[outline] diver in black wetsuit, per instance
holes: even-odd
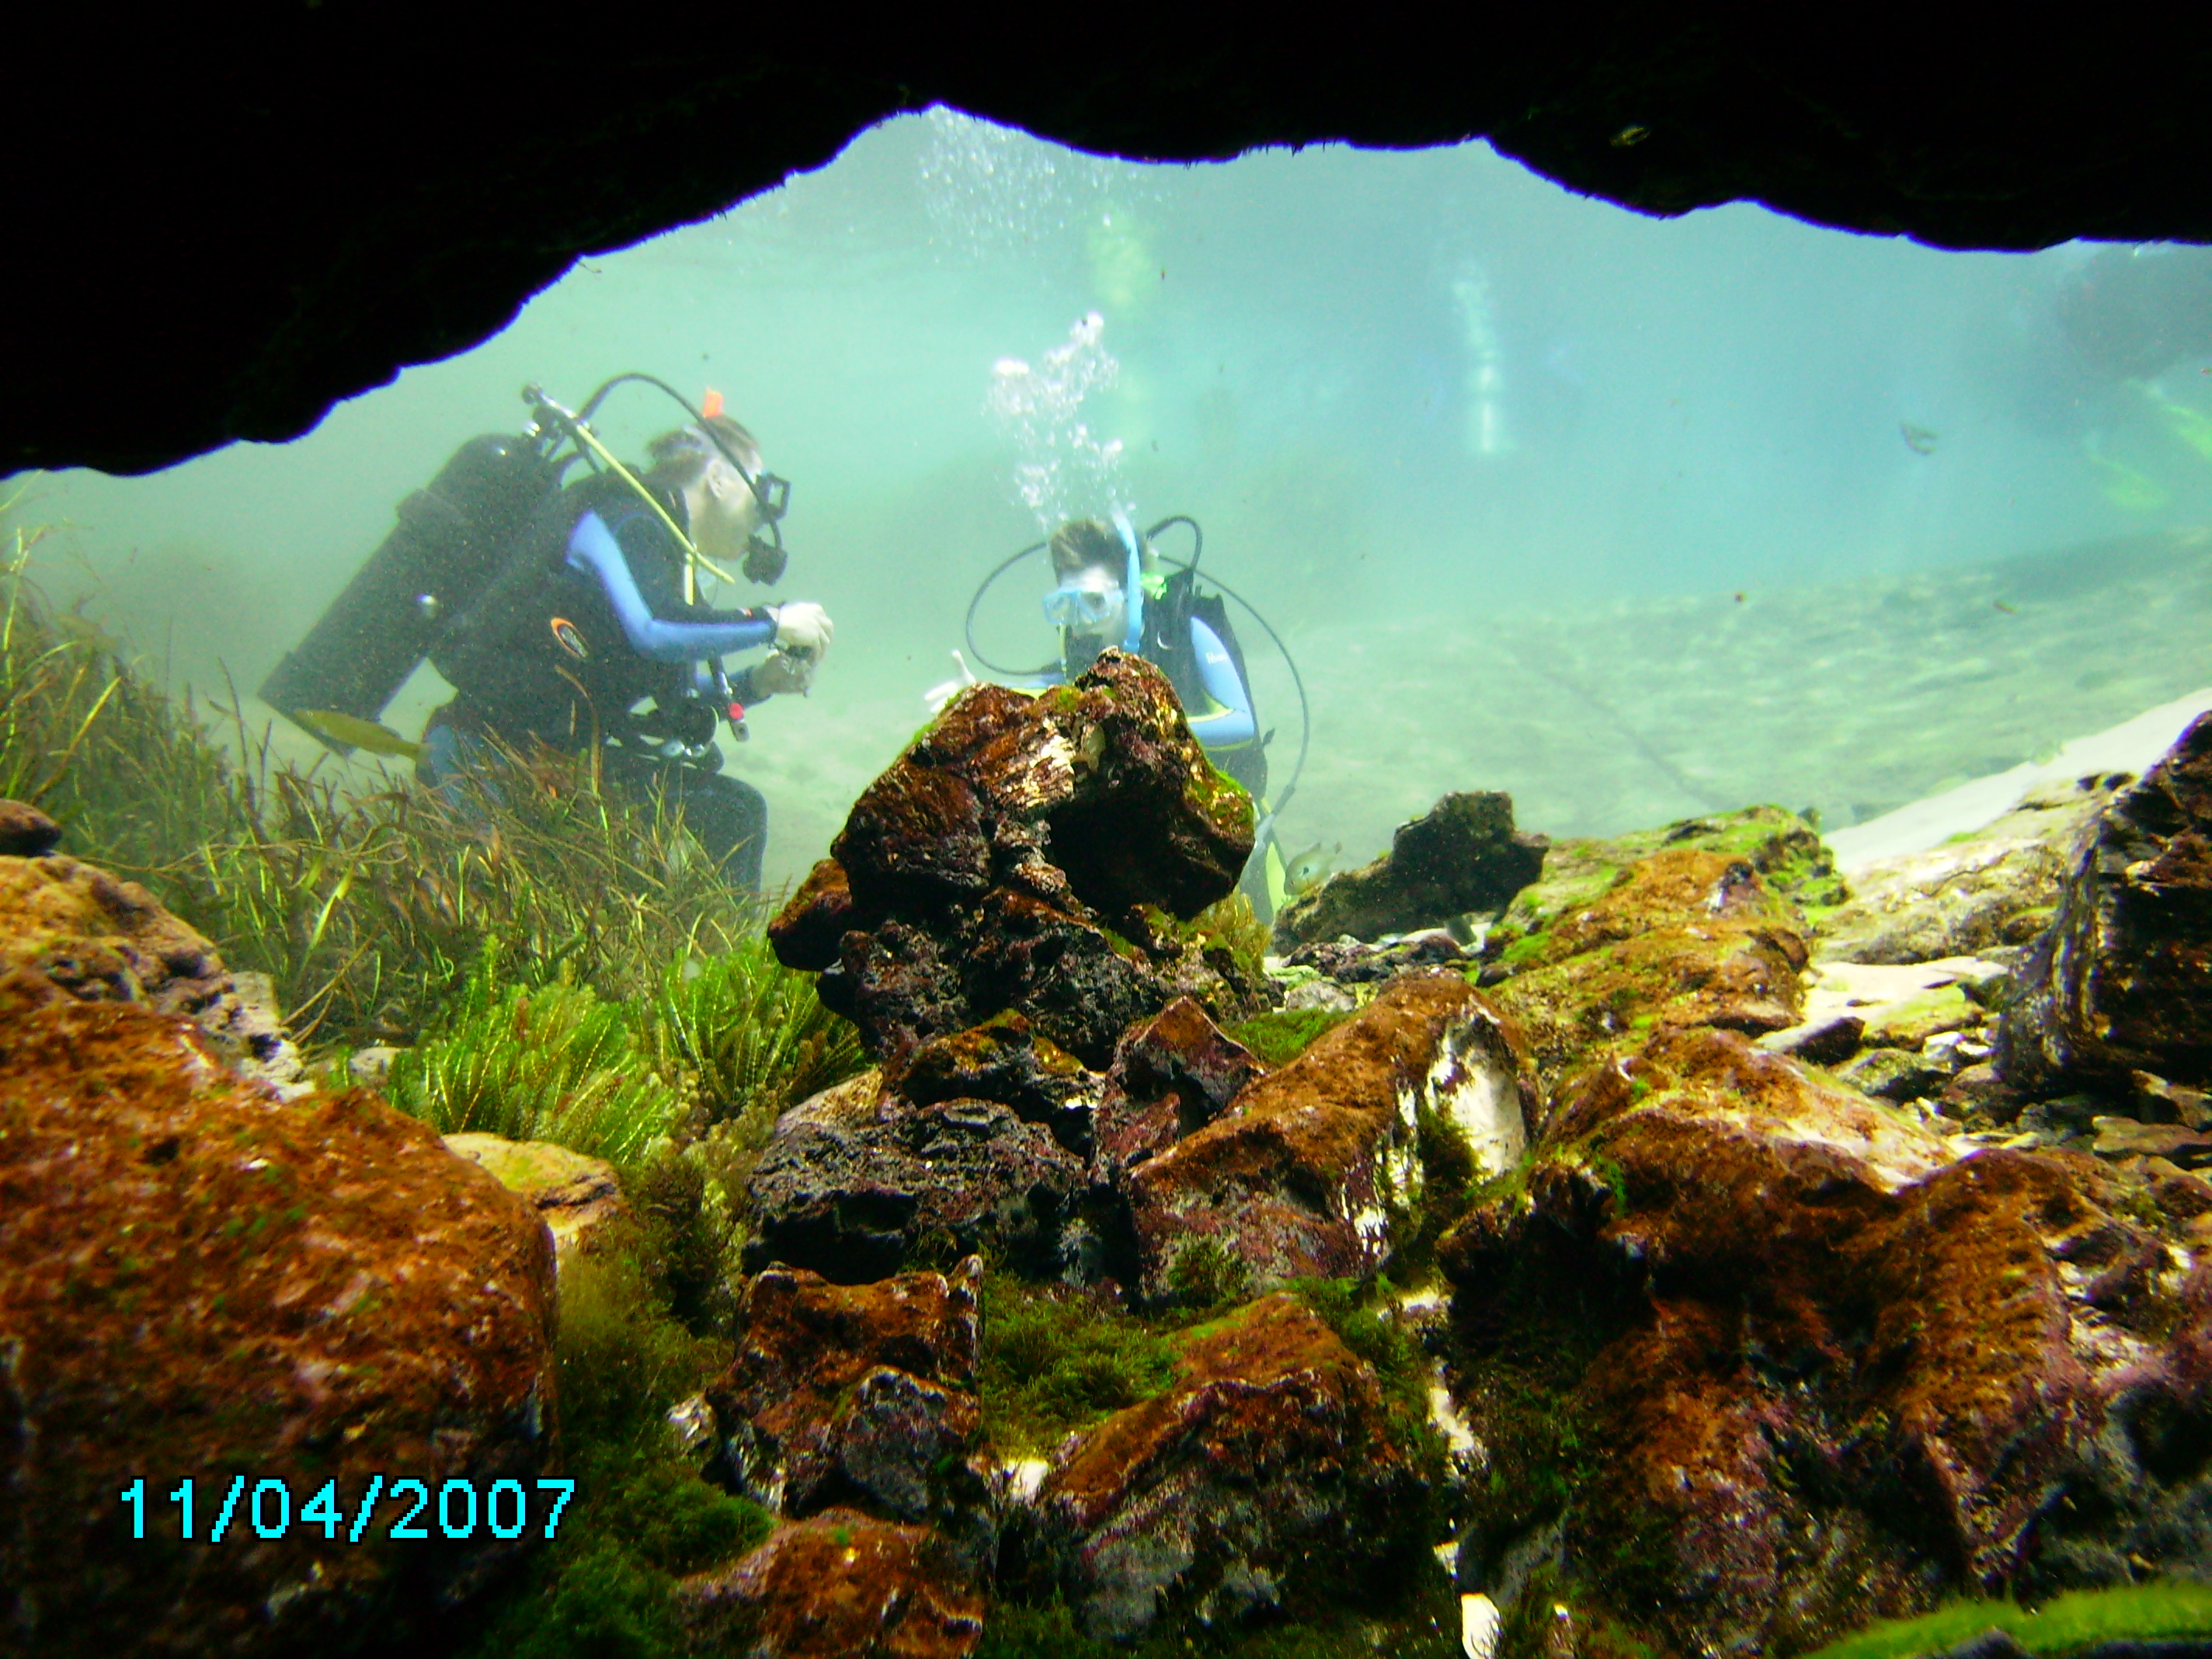
[[[430,717],[418,771],[434,787],[453,779],[488,736],[518,749],[537,742],[568,753],[596,753],[605,775],[635,794],[660,789],[734,884],[757,888],[766,836],[767,804],[750,785],[719,775],[718,720],[726,718],[742,737],[745,709],[775,696],[805,693],[833,635],[823,607],[803,600],[767,607],[718,610],[700,601],[699,576],[741,562],[756,580],[781,574],[781,548],[765,549],[756,532],[782,515],[787,490],[762,471],[758,446],[742,425],[714,410],[696,424],[666,434],[651,445],[652,465],[641,474],[611,468],[559,491],[530,524],[518,557],[441,639],[430,659],[458,695]],[[724,654],[766,645],[770,654],[732,677],[724,672]]]

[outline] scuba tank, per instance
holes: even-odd
[[[394,527],[298,647],[285,656],[258,689],[262,700],[342,756],[352,749],[299,719],[301,714],[333,712],[374,723],[454,618],[463,615],[505,564],[523,527],[559,489],[565,462],[553,460],[538,434],[491,434],[463,443],[432,482],[399,503]]]

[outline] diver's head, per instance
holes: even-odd
[[[788,494],[788,483],[765,472],[758,442],[741,423],[718,411],[697,423],[663,434],[648,446],[653,462],[646,480],[683,498],[692,538],[702,556],[718,563],[744,563],[746,574],[757,582],[772,583],[782,575],[785,555],[773,526],[782,517]]]
[[[1062,630],[1064,651],[1069,667],[1087,666],[1103,650],[1125,644],[1129,620],[1126,580],[1130,559],[1127,547],[1114,529],[1097,520],[1084,520],[1064,524],[1049,539],[1048,551],[1058,585],[1042,600],[1047,617]]]

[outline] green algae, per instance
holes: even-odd
[[[1165,1391],[1175,1382],[1174,1348],[1161,1328],[1078,1292],[1032,1285],[995,1273],[987,1279],[982,1296],[983,1325],[978,1376],[985,1438],[1003,1454],[1048,1452],[1069,1433]]]
[[[1268,1011],[1230,1028],[1226,1034],[1273,1068],[1290,1063],[1326,1032],[1352,1018],[1356,1011],[1312,1007]]]
[[[1918,1618],[1879,1624],[1819,1650],[1808,1659],[1904,1659],[1939,1651],[1994,1629],[2003,1631],[2030,1654],[2060,1656],[2105,1641],[2160,1639],[2212,1635],[2212,1586],[2178,1581],[2160,1581],[2118,1588],[2065,1593],[2033,1610],[2002,1601],[1957,1602]]]
[[[563,1474],[578,1483],[555,1540],[534,1551],[526,1569],[493,1595],[458,1650],[465,1659],[643,1659],[688,1650],[673,1606],[676,1581],[683,1576],[740,1555],[765,1539],[774,1522],[764,1510],[709,1485],[679,1450],[665,1419],[667,1410],[727,1365],[727,1346],[696,1338],[678,1322],[641,1253],[639,1236],[625,1232],[607,1248],[579,1255],[562,1267],[560,1327],[554,1348]]]

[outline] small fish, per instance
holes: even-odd
[[[1335,859],[1342,851],[1341,842],[1331,848],[1317,842],[1287,860],[1285,867],[1285,889],[1293,896],[1302,896],[1316,889],[1333,872]]]
[[[1997,611],[2005,614],[2016,616],[2020,614],[2016,607],[2002,600],[1996,600],[1992,603]]]
[[[424,751],[422,744],[404,738],[383,725],[337,711],[296,710],[292,718],[310,732],[332,744],[362,750],[369,753],[419,762]]]
[[[1941,435],[1936,431],[1907,421],[1900,421],[1899,430],[1904,441],[1915,453],[1929,457],[1936,453]]]

